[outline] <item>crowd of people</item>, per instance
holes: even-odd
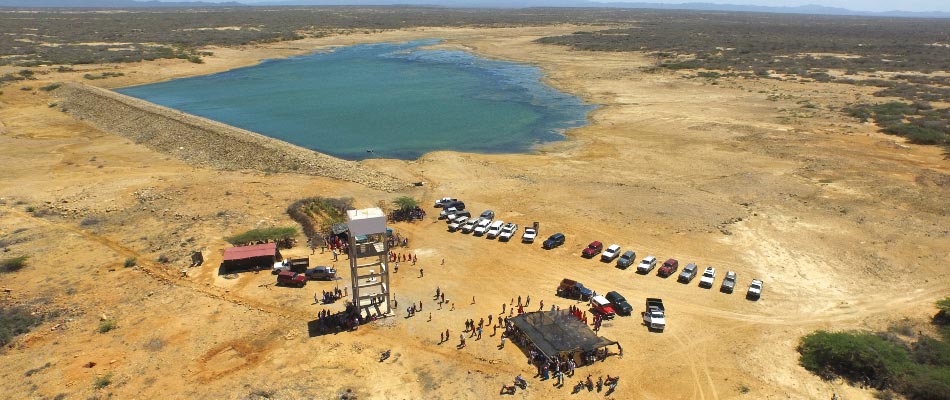
[[[322,304],[329,304],[333,303],[337,300],[341,299],[345,295],[345,291],[340,289],[337,287],[330,291],[322,290]],[[314,302],[319,304],[318,298],[316,293],[314,293]]]

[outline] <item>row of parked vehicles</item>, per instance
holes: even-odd
[[[495,213],[491,210],[485,210],[477,217],[473,217],[470,211],[464,209],[465,204],[457,199],[451,198],[442,198],[435,202],[435,208],[443,208],[438,219],[445,219],[448,225],[448,231],[453,232],[459,231],[466,234],[470,233],[476,236],[483,236],[489,239],[497,239],[504,242],[510,241],[513,237],[517,236],[520,226],[516,223],[495,219]],[[521,242],[528,244],[534,243],[538,236],[539,223],[535,222],[531,227],[525,227],[521,235]],[[564,244],[565,236],[561,233],[555,233],[546,239],[541,245],[546,249],[551,249]]]
[[[602,242],[594,241],[582,250],[581,256],[585,258],[595,258],[599,253],[601,262],[611,263],[616,259],[618,268],[625,269],[631,266],[636,261],[636,251],[628,250],[621,255],[621,247],[615,243],[604,250]],[[679,268],[679,261],[671,257],[663,263],[658,270],[657,275],[665,278],[676,274]],[[689,284],[698,274],[698,266],[691,262],[679,274],[677,280],[682,283]],[[637,267],[637,272],[644,275],[648,274],[656,268],[658,261],[655,256],[647,256],[641,260]],[[737,274],[733,271],[728,271],[720,286],[720,292],[733,294],[736,284]],[[700,279],[699,286],[708,289],[714,286],[716,275],[716,269],[710,266],[705,269]],[[763,282],[757,279],[752,279],[746,294],[747,299],[756,300],[760,299]]]
[[[565,278],[561,282],[557,290],[557,295],[563,297],[590,302],[592,310],[606,319],[612,319],[615,315],[628,316],[632,314],[633,308],[621,293],[611,291],[602,296],[594,295],[593,291],[587,288],[580,282]],[[650,330],[661,331],[665,330],[665,309],[661,298],[647,298],[645,311],[640,313],[645,324]]]

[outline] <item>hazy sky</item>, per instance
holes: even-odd
[[[821,0],[590,0],[601,2],[632,2],[678,4],[687,3],[708,3],[767,6],[795,6],[815,4],[832,7],[843,8],[858,11],[916,11],[920,12],[933,11],[939,11],[950,12],[950,1],[946,0]],[[441,0],[380,0],[380,3],[414,3],[439,4]],[[234,0],[239,2],[250,3],[261,2],[267,0]],[[210,2],[223,2],[229,0],[202,0]],[[160,0],[164,1],[177,1],[175,0]],[[476,4],[478,0],[473,0]]]
[[[814,4],[825,6],[844,8],[859,11],[891,11],[895,10],[906,11],[950,11],[950,1],[944,0],[903,0],[899,1],[889,0],[694,0],[629,0],[634,1],[677,4],[695,2],[703,2],[723,4],[755,5],[766,6],[796,6]],[[606,2],[625,1],[623,0],[594,0],[592,1]]]

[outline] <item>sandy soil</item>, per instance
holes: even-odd
[[[0,94],[0,234],[7,255],[31,255],[29,268],[0,276],[3,303],[60,311],[58,316],[19,338],[1,353],[0,388],[12,398],[276,398],[333,398],[349,388],[361,398],[491,398],[517,374],[535,375],[522,352],[510,344],[498,351],[499,336],[486,337],[458,351],[455,340],[438,345],[438,333],[450,328],[455,339],[466,319],[486,317],[518,295],[566,308],[573,302],[553,296],[561,277],[575,278],[601,293],[618,289],[639,310],[645,297],[663,297],[668,309],[668,330],[650,334],[636,316],[606,322],[600,334],[623,343],[626,355],[583,369],[561,389],[533,378],[518,398],[595,398],[604,393],[570,394],[570,387],[586,374],[622,376],[616,399],[828,399],[835,390],[845,398],[871,398],[873,393],[838,382],[823,382],[797,365],[797,338],[816,329],[883,329],[895,321],[926,333],[934,301],[950,291],[945,265],[950,261],[950,167],[938,148],[909,145],[842,116],[834,108],[870,95],[866,88],[804,82],[707,80],[672,72],[645,73],[652,60],[636,54],[582,52],[531,43],[537,37],[578,30],[571,26],[509,29],[425,29],[313,39],[261,47],[216,48],[203,65],[169,59],[139,64],[82,66],[74,72],[49,72]],[[54,81],[82,81],[82,74],[116,70],[125,76],[86,82],[108,88],[215,72],[335,45],[427,37],[445,38],[444,47],[462,48],[484,56],[535,64],[546,71],[548,83],[603,106],[590,115],[590,126],[571,131],[566,141],[545,145],[534,154],[486,155],[436,152],[414,161],[371,160],[368,165],[409,181],[427,181],[427,186],[393,194],[319,177],[197,168],[89,126],[49,106],[53,98],[36,88]],[[272,275],[246,273],[233,280],[217,275],[225,236],[255,227],[293,224],[283,211],[294,200],[315,195],[353,198],[360,208],[408,194],[427,203],[446,195],[463,198],[472,210],[493,209],[501,219],[526,225],[539,220],[542,237],[559,230],[568,236],[566,246],[550,251],[516,242],[504,243],[447,232],[442,221],[393,224],[396,230],[409,238],[420,265],[403,267],[393,280],[399,309],[421,300],[424,311],[414,318],[394,317],[351,333],[309,337],[307,324],[323,308],[340,309],[342,305],[313,305],[313,294],[336,284],[313,281],[303,289],[275,287]],[[740,288],[732,296],[579,258],[580,249],[593,239],[653,256],[738,272]],[[742,296],[752,277],[765,280],[763,299],[753,303]],[[179,277],[193,250],[203,250],[207,263]],[[456,311],[440,310],[432,298],[437,286],[446,292]],[[101,318],[116,320],[118,328],[106,333],[97,332]],[[311,263],[333,265],[329,255],[316,252]],[[110,376],[109,386],[94,389],[96,377]],[[284,254],[304,257],[310,251],[297,247]],[[140,266],[124,269],[123,261],[134,256]],[[389,348],[394,356],[380,364],[378,355]]]

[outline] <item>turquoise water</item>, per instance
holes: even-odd
[[[537,67],[480,58],[462,51],[420,49],[439,40],[425,40],[402,43],[356,45],[287,59],[265,61],[259,65],[216,74],[119,89],[124,94],[256,132],[301,146],[350,160],[374,157],[414,159],[427,152],[441,150],[486,153],[528,153],[536,144],[563,139],[563,130],[586,124],[586,114],[594,108],[576,97],[558,91],[540,82],[542,75]]]

